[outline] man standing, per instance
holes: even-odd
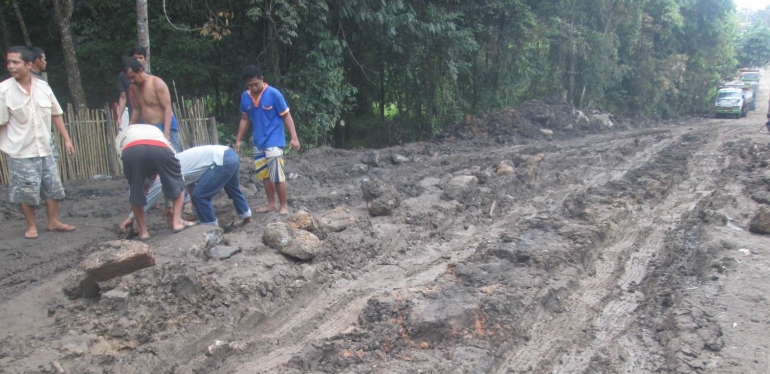
[[[47,64],[46,59],[44,51],[40,48],[36,47],[31,47],[30,49],[33,54],[33,61],[30,73],[36,78],[47,82],[47,77],[45,77],[41,74],[46,70]],[[53,134],[52,132],[50,139],[50,145],[54,161],[58,166],[59,157],[59,153],[55,143]]]
[[[8,157],[8,165],[10,177],[9,193],[11,203],[19,203],[28,227],[24,235],[27,239],[36,239],[38,235],[35,218],[35,207],[41,204],[41,196],[45,201],[48,213],[48,230],[62,232],[72,231],[76,227],[61,222],[58,217],[58,200],[64,199],[65,195],[60,179],[57,166],[51,154],[50,142],[52,122],[63,138],[66,152],[70,156],[74,155],[74,149],[62,118],[63,111],[48,85],[43,81],[32,77],[31,73],[33,58],[33,54],[28,48],[16,46],[9,49],[6,55],[7,68],[12,77],[0,83],[0,148]]]
[[[171,226],[174,232],[179,232],[195,224],[181,219],[185,186],[179,161],[175,156],[172,146],[157,127],[150,125],[133,125],[121,132],[116,141],[116,149],[121,156],[124,173],[129,184],[129,200],[138,228],[140,240],[145,240],[149,238],[143,208],[147,203],[146,193],[152,181],[158,176],[162,183],[162,190],[166,198],[172,200],[173,206]]]
[[[267,205],[256,211],[262,213],[272,211],[277,211],[281,214],[288,214],[286,181],[283,169],[283,150],[286,144],[284,129],[284,124],[288,129],[291,137],[290,147],[295,150],[299,150],[300,146],[295,129],[294,123],[284,98],[278,90],[269,86],[264,80],[262,72],[256,65],[244,66],[242,77],[248,89],[242,94],[241,105],[241,116],[235,146],[236,151],[240,149],[241,142],[245,135],[250,123],[252,128],[252,133],[254,145],[254,161],[257,177],[263,181],[267,197]],[[279,201],[280,209],[276,205],[276,193]]]
[[[131,83],[130,81],[126,76],[122,69],[118,76],[118,89],[120,94],[118,102],[118,114],[119,120],[115,122],[119,123],[119,129],[120,131],[124,130],[126,126],[128,126],[130,117],[132,110]],[[128,57],[132,57],[136,59],[144,65],[146,58],[146,49],[140,46],[136,46],[129,52]]]
[[[172,111],[170,93],[167,85],[162,79],[146,73],[140,61],[134,58],[126,58],[123,63],[123,72],[132,84],[131,90],[134,106],[129,123],[133,125],[138,123],[141,117],[144,123],[152,124],[159,128],[171,143],[177,152],[181,152],[178,133],[178,124]]]
[[[30,47],[33,54],[33,61],[31,70],[31,74],[35,77],[42,80],[48,82],[42,74],[46,69],[47,65],[45,54],[41,48],[36,47]]]

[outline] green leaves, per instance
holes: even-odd
[[[770,63],[770,28],[766,23],[757,22],[739,36],[738,43],[738,53],[737,57],[741,67],[761,67]]]

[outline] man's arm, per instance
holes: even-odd
[[[67,131],[61,115],[52,115],[52,120],[57,131],[61,134],[64,141],[64,145],[67,153],[70,157],[74,156],[74,147]]]
[[[166,139],[170,141],[170,137],[172,118],[173,113],[171,104],[170,93],[167,85],[160,79],[156,77],[156,84],[155,86],[156,90],[156,94],[159,100],[159,104],[164,111],[164,135]]]
[[[118,110],[117,117],[115,120],[117,128],[119,129],[122,115],[126,107],[127,98],[126,97],[126,93],[125,91],[121,91],[120,96],[118,102]]]
[[[290,113],[287,112],[282,118],[285,125],[289,131],[291,137],[290,144],[290,148],[299,151],[301,146],[298,140],[293,119]]]
[[[239,152],[242,140],[247,132],[249,125],[249,118],[246,113],[242,112],[240,120],[234,148],[236,152]]]

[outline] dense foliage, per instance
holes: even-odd
[[[168,81],[173,96],[206,96],[212,111],[231,132],[237,124],[239,97],[244,88],[239,76],[242,65],[256,62],[265,70],[268,82],[284,91],[305,144],[375,145],[432,138],[445,124],[457,122],[465,113],[475,114],[533,99],[565,100],[579,107],[604,109],[616,114],[667,117],[700,112],[708,108],[718,83],[733,74],[737,65],[736,48],[761,55],[741,60],[742,64],[766,64],[766,54],[752,46],[767,33],[767,28],[754,30],[736,47],[740,21],[731,0],[325,0],[169,0],[148,2],[153,73]],[[90,105],[117,99],[116,78],[121,59],[136,42],[136,0],[75,0],[71,22],[85,94]],[[47,51],[51,84],[62,101],[68,101],[67,81],[55,17],[48,0],[18,1],[32,42]],[[0,0],[4,43],[23,44],[20,27],[9,0]]]

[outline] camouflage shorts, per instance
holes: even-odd
[[[20,203],[31,206],[36,206],[41,204],[41,198],[45,200],[49,199],[60,200],[65,198],[64,190],[59,177],[57,166],[52,155],[44,157],[24,158],[8,158],[8,166],[10,178],[9,193],[11,203]]]
[[[59,153],[56,144],[54,140],[53,134],[52,133],[50,144],[52,151],[52,155],[54,159],[54,162],[58,163],[59,159]]]

